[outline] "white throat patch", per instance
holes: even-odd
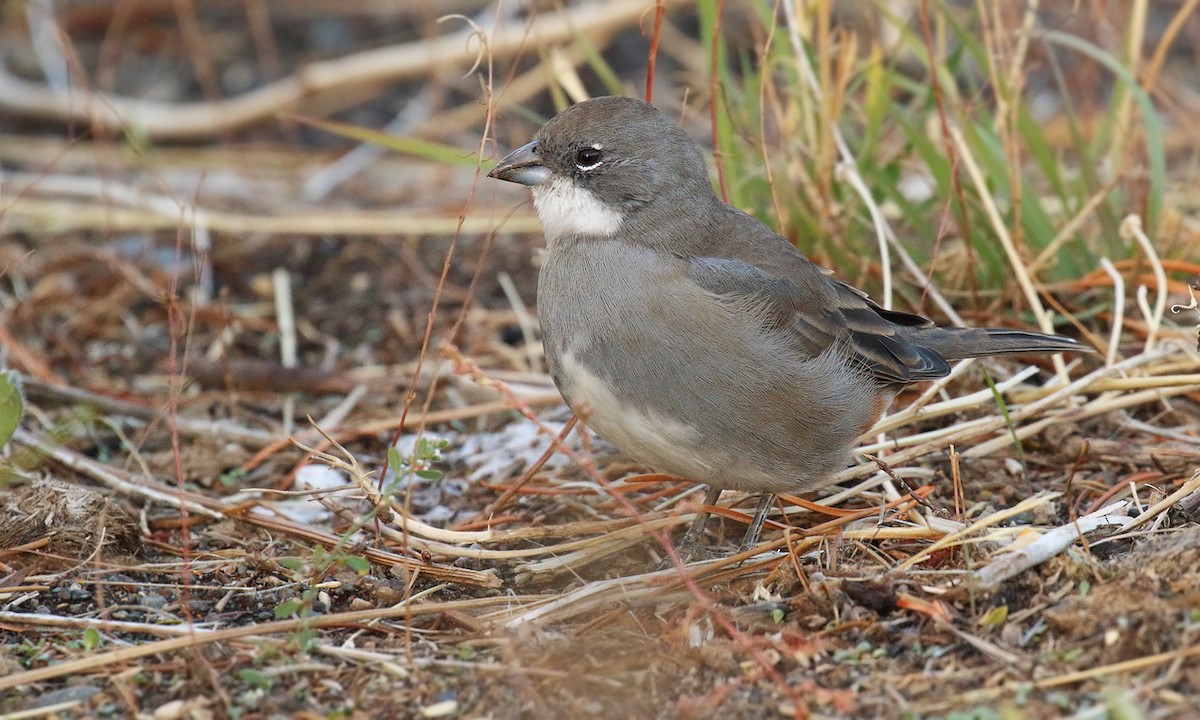
[[[576,235],[608,237],[616,233],[622,223],[623,215],[601,201],[591,192],[564,178],[554,177],[547,183],[532,188],[534,206],[542,223],[547,241],[551,243],[565,236]]]

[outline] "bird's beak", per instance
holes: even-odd
[[[546,183],[549,179],[550,171],[540,162],[537,152],[538,142],[533,141],[513,151],[500,161],[487,175],[491,177],[530,186],[537,186]]]

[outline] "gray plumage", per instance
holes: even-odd
[[[625,453],[653,467],[713,486],[763,492],[799,492],[823,486],[845,464],[854,441],[877,420],[901,385],[946,376],[951,360],[1004,353],[1086,350],[1069,338],[1003,329],[940,328],[921,316],[882,309],[863,293],[835,279],[758,220],[722,202],[713,191],[700,147],[653,106],[630,98],[605,97],[572,106],[547,123],[532,142],[504,159],[491,175],[533,186],[535,205],[546,229],[548,250],[539,280],[538,306],[549,369],[564,398],[589,426]]]

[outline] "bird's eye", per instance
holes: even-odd
[[[597,147],[584,147],[577,151],[575,157],[575,161],[578,168],[582,170],[589,170],[594,168],[601,164],[603,155],[601,149]]]

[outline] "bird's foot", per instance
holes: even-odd
[[[738,549],[738,554],[745,552],[755,546],[759,541],[765,521],[775,497],[773,493],[763,493],[760,499],[755,513],[743,539]]]

